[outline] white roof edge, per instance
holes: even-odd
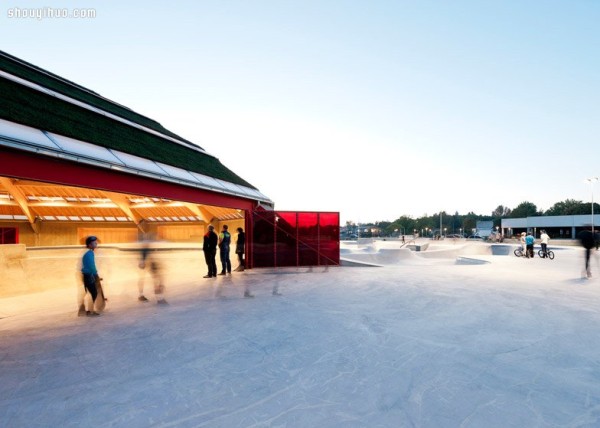
[[[110,118],[139,129],[146,132],[174,142],[178,144],[203,153],[215,157],[199,146],[183,141],[177,139],[164,134],[113,114],[101,109],[59,93],[50,89],[22,78],[13,75],[2,70],[0,70],[0,76],[4,77],[15,82],[36,90],[40,92],[44,92],[55,97],[94,112],[102,114]],[[108,101],[113,102],[105,98]]]
[[[229,191],[226,189],[204,185],[197,181],[185,180],[167,175],[163,175],[119,164],[114,164],[107,161],[66,152],[13,138],[0,135],[0,146],[5,146],[36,153],[47,156],[55,157],[68,160],[123,172],[146,177],[202,189],[218,193],[226,194],[257,201],[260,206],[262,202],[273,205],[271,200],[267,198],[263,199],[250,197],[248,194]],[[240,186],[245,188],[247,186]]]

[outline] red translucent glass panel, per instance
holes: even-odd
[[[276,262],[275,266],[297,266],[297,217],[295,212],[278,212],[276,218],[277,224],[276,231],[275,254]]]
[[[299,212],[274,212],[256,211],[253,216],[253,267],[260,267],[335,265],[339,265],[339,213]]]
[[[329,264],[339,265],[340,245],[339,213],[320,213],[319,218],[319,224],[320,228],[319,232],[320,240],[319,246],[320,252],[320,265],[331,265]]]
[[[275,266],[275,253],[274,249],[275,237],[275,213],[271,211],[262,211],[253,213],[253,236],[252,243],[253,265],[256,267],[271,267]]]
[[[18,242],[18,229],[16,228],[10,227],[8,228],[0,228],[0,244],[17,244]]]

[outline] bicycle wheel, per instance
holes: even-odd
[[[522,249],[520,248],[518,248],[514,250],[514,255],[518,257],[522,257],[523,255]]]
[[[548,258],[551,260],[555,259],[554,258],[554,253],[552,251],[548,251],[547,254]]]
[[[541,258],[545,257],[544,256],[544,254],[542,250],[540,249],[538,252],[538,256]]]

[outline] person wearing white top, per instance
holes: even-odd
[[[540,240],[541,238],[542,256],[543,258],[547,257],[547,246],[550,238],[548,234],[547,234],[545,230],[543,230],[541,231]]]

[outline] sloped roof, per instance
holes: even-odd
[[[254,189],[256,188],[223,165],[217,158],[207,153],[203,148],[188,141],[167,130],[157,122],[109,100],[92,91],[19,59],[0,50],[0,118],[23,125],[115,150]]]

